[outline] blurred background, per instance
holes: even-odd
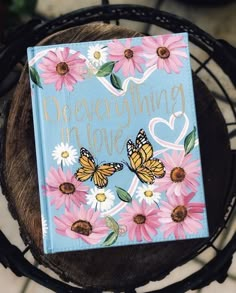
[[[117,0],[104,1],[90,0],[82,1],[68,0],[0,0],[0,43],[11,31],[35,17],[39,17],[43,19],[52,19],[74,10],[84,7],[109,3],[112,4],[131,4],[144,5],[148,6],[172,13],[189,20],[217,39],[223,39],[229,42],[231,45],[236,46],[236,1],[224,0],[158,0],[131,0],[127,1]],[[7,270],[0,265],[0,281],[1,287],[0,292],[19,293],[26,293],[53,292],[23,277],[17,278],[9,269]],[[210,258],[214,255],[214,252],[207,250],[196,259],[178,269],[175,270],[161,282],[156,283],[152,282],[144,287],[137,289],[137,292],[144,292],[160,288],[183,278],[186,274],[190,274],[200,268]],[[11,242],[23,250],[25,247],[19,235],[19,228],[17,222],[13,220],[8,210],[6,199],[0,194],[0,227]],[[203,289],[194,291],[196,293],[216,293],[221,292],[228,293],[232,293],[236,292],[236,257],[234,256],[233,262],[228,273],[228,279],[222,284],[215,282]],[[231,237],[236,229],[235,214],[229,225],[230,228],[222,234],[219,240],[219,245],[224,246]],[[41,269],[56,278],[58,277],[46,268],[40,266]],[[139,24],[139,32],[146,31],[145,24]],[[26,256],[31,262],[35,262],[29,251]],[[229,90],[235,98],[235,89],[230,88]],[[236,149],[236,142],[232,147]]]
[[[131,0],[127,1],[117,0],[104,1],[98,0],[88,0],[84,1],[68,0],[65,1],[61,0],[0,0],[0,33],[13,28],[18,25],[25,22],[35,16],[39,16],[50,19],[74,10],[84,7],[102,4],[101,2],[113,4],[131,4],[144,5],[157,8],[183,17],[189,20],[217,38],[229,41],[232,45],[236,45],[236,20],[235,16],[236,12],[236,2],[233,0]]]

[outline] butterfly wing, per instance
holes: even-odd
[[[105,176],[110,176],[114,174],[114,173],[122,170],[123,168],[123,164],[119,163],[106,163],[98,167],[97,171],[99,171],[101,173]]]
[[[153,148],[147,137],[147,136],[144,130],[142,129],[141,128],[138,134],[137,133],[136,142],[136,147],[142,159],[142,163],[146,162],[147,161],[153,157]]]
[[[82,147],[80,151],[80,156],[79,161],[82,166],[82,167],[90,169],[95,169],[95,162],[93,157],[91,153],[86,149]]]
[[[82,167],[77,170],[75,174],[75,178],[79,181],[85,181],[93,177],[93,175],[96,169],[96,167],[94,159],[90,152],[86,149],[85,148],[81,148],[80,152],[80,156],[79,161]]]
[[[130,166],[128,166],[131,171],[135,173],[141,182],[149,184],[153,184],[156,178],[162,178],[165,174],[165,168],[162,162],[158,159],[153,157],[153,148],[151,143],[150,143],[144,130],[140,129],[137,135],[136,140],[136,146],[130,139],[127,143],[127,151],[128,157],[130,161]]]
[[[141,182],[146,183],[152,184],[154,181],[154,177],[152,173],[149,169],[142,165],[143,159],[142,155],[138,149],[139,145],[135,146],[135,144],[130,140],[128,140],[127,145],[127,155],[130,161],[130,166],[128,166],[131,171],[135,173]]]
[[[107,186],[108,182],[108,178],[101,173],[102,172],[96,171],[98,172],[95,172],[93,177],[93,181],[96,187],[97,186],[99,188],[103,188]]]
[[[106,163],[99,166],[96,165],[94,159],[92,155],[87,149],[83,148],[81,148],[79,161],[82,167],[81,167],[77,170],[75,174],[75,178],[79,181],[85,181],[89,179],[93,179],[94,184],[99,188],[107,187],[108,181],[107,177],[113,175],[114,173],[119,171],[123,169],[123,164],[119,163]]]
[[[98,167],[93,176],[93,180],[95,185],[100,188],[103,188],[107,186],[108,182],[108,181],[107,177],[111,176],[116,172],[121,171],[123,168],[123,164],[119,163],[106,163]]]
[[[134,143],[130,140],[128,140],[127,145],[127,155],[130,161],[130,170],[132,171],[136,171],[138,167],[140,167],[142,163],[142,159],[141,155],[137,149]]]
[[[163,163],[157,158],[152,158],[143,164],[143,168],[144,167],[151,171],[154,177],[157,178],[161,178],[165,176],[165,167]]]
[[[152,171],[144,166],[142,166],[138,168],[135,173],[136,173],[137,176],[142,183],[151,184],[153,184],[155,179],[154,175],[153,175]]]

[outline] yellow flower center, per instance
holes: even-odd
[[[95,195],[97,196],[96,197],[97,201],[102,202],[104,202],[106,200],[106,196],[105,193],[99,193]]]
[[[68,73],[69,72],[69,68],[67,64],[68,63],[62,62],[61,62],[57,64],[56,69],[57,73],[60,75],[64,75]]]
[[[185,217],[186,219],[187,214],[187,210],[185,206],[182,206],[181,205],[177,206],[173,211],[172,210],[171,217],[173,221],[178,223],[184,221]]]
[[[133,56],[133,51],[131,49],[127,49],[124,51],[124,55],[127,59],[131,59]]]
[[[182,182],[184,179],[186,175],[185,170],[183,168],[179,167],[175,167],[175,168],[171,170],[170,177],[172,181],[178,183],[178,182]]]
[[[73,184],[68,182],[66,182],[62,183],[59,187],[59,190],[63,193],[68,195],[69,194],[73,194],[75,191],[76,190],[74,185]]]
[[[144,224],[146,220],[146,217],[144,215],[140,214],[139,214],[135,216],[134,217],[133,219],[136,224]]]
[[[170,55],[170,51],[165,47],[160,47],[158,48],[157,48],[156,52],[159,57],[163,59],[167,59]]]
[[[61,157],[64,158],[68,158],[69,156],[69,152],[68,151],[64,151],[61,153]]]
[[[97,60],[101,58],[101,53],[99,51],[95,51],[93,55],[96,60],[97,58]]]
[[[152,197],[153,195],[153,191],[149,190],[146,190],[144,193],[145,196],[148,197]]]
[[[72,231],[77,233],[80,234],[87,236],[89,236],[92,232],[92,225],[87,221],[79,220],[75,222],[74,222],[71,227],[71,229]]]

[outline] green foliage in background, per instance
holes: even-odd
[[[18,26],[32,18],[35,14],[36,4],[37,6],[37,0],[0,0],[0,13],[2,10],[2,14],[0,15],[1,19],[1,24],[0,31],[4,30],[8,30],[10,29]]]
[[[37,1],[38,0],[10,0],[9,3],[9,12],[13,13],[19,16],[26,15],[32,15],[34,12],[36,7]]]

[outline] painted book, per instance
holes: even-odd
[[[198,136],[187,33],[175,34],[56,45],[28,47],[28,57],[33,113],[39,189],[42,219],[43,242],[45,253],[90,249],[207,237],[208,233]]]

